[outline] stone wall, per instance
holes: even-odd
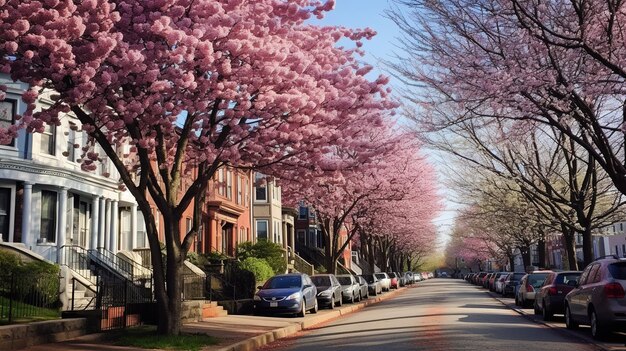
[[[203,300],[199,300],[195,301],[194,300],[190,301],[182,301],[182,310],[181,319],[183,324],[186,323],[197,322],[202,320],[202,314],[203,306],[205,302]]]
[[[17,350],[31,346],[45,343],[58,342],[81,336],[86,334],[86,319],[82,318],[77,318],[73,319],[67,319],[37,322],[30,323],[4,326],[0,326],[0,350],[4,351]]]

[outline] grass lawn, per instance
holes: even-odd
[[[213,345],[218,343],[218,339],[204,334],[182,334],[179,336],[164,336],[156,334],[156,327],[152,326],[141,326],[143,327],[129,328],[123,331],[115,332],[112,336],[115,345],[137,347],[149,349],[177,350],[184,351],[198,351],[206,346]]]
[[[56,319],[61,318],[61,313],[59,309],[51,309],[39,307],[16,301],[12,301],[5,297],[0,297],[0,324],[8,324],[9,305],[12,304],[13,323],[23,323],[37,321]]]

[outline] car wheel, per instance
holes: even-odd
[[[546,302],[542,302],[542,313],[543,319],[544,321],[548,321],[552,320],[553,314],[548,308],[545,303]]]
[[[566,305],[565,310],[565,320],[566,328],[571,330],[576,329],[577,329],[579,325],[572,319],[572,317],[570,309],[568,305]]]
[[[311,312],[312,314],[316,314],[318,312],[319,308],[318,302],[316,298],[314,305],[314,306],[311,310]]]
[[[536,315],[540,315],[541,313],[540,309],[539,311],[539,306],[537,305],[537,301],[535,300],[533,304],[533,308],[535,316]]]
[[[351,297],[350,303],[354,304],[355,300],[355,298],[353,294]]]
[[[597,314],[594,309],[592,309],[590,315],[590,324],[592,337],[595,339],[602,339],[604,336],[606,332],[603,325],[600,322],[597,317]]]
[[[331,301],[329,307],[331,309],[335,309],[335,296],[333,295],[331,299]]]
[[[296,314],[296,317],[305,317],[306,313],[306,300],[303,299],[301,302],[301,307],[300,311]]]

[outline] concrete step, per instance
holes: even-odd
[[[205,303],[202,310],[202,317],[205,318],[210,318],[226,316],[228,315],[228,313],[222,306],[218,306],[216,302],[208,302],[210,303]]]

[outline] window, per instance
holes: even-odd
[[[250,179],[246,178],[245,183],[245,206],[246,208],[249,207],[250,201],[250,195],[249,188],[250,190],[249,180]]]
[[[298,219],[302,220],[306,220],[308,215],[308,212],[307,214],[308,209],[305,207],[301,206],[300,208],[299,206],[299,215]]]
[[[276,243],[280,243],[282,242],[280,234],[280,223],[276,221],[274,221],[273,235],[275,244]]]
[[[189,233],[191,231],[192,227],[192,219],[190,218],[186,218],[186,233]]]
[[[218,172],[218,194],[223,196],[224,194],[224,170],[222,169],[221,168]]]
[[[15,119],[17,102],[18,101],[10,99],[6,99],[0,102],[0,128],[6,129],[15,123]],[[10,146],[14,146],[14,141],[13,139],[9,145]]]
[[[42,190],[41,195],[41,213],[40,236],[40,242],[55,242],[56,238],[56,217],[57,197],[57,193],[52,191]]]
[[[231,171],[227,171],[226,174],[226,195],[228,199],[232,199],[232,173]]]
[[[243,178],[239,177],[237,177],[237,196],[236,203],[241,205],[242,201],[243,181]]]
[[[625,257],[626,257],[626,245],[623,244],[622,247],[622,256]]]
[[[0,236],[4,242],[9,242],[9,228],[10,220],[11,216],[10,211],[11,189],[7,188],[0,188]]]
[[[620,223],[620,231],[623,231],[623,223]]]
[[[40,144],[40,152],[44,154],[55,155],[55,142],[56,126],[51,124],[46,124],[43,133],[41,133]]]
[[[267,201],[267,185],[265,182],[265,176],[259,173],[255,173],[255,201]]]
[[[257,240],[267,240],[268,238],[268,221],[266,220],[257,220],[256,223],[256,232]]]
[[[69,133],[67,137],[67,148],[66,152],[67,156],[66,156],[68,161],[74,162],[75,160],[75,150],[74,146],[75,140],[75,131],[69,128],[68,133]]]

